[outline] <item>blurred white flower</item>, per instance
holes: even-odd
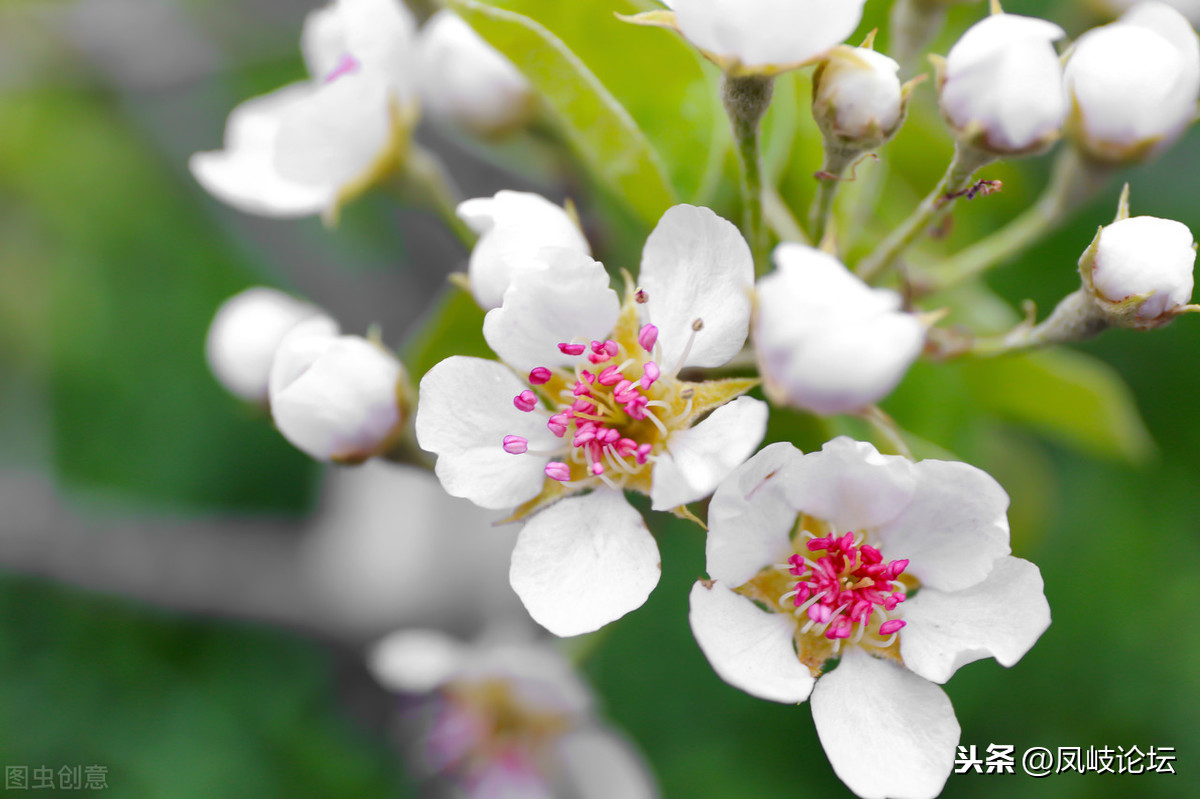
[[[403,384],[404,371],[400,362],[380,345],[357,336],[339,335],[337,324],[328,318],[319,318],[299,324],[279,343],[269,377],[269,403],[276,426],[289,442],[315,459],[355,463],[387,451],[401,431],[406,414]]]
[[[530,84],[511,62],[480,37],[472,28],[452,11],[443,10],[436,13],[421,30],[419,43],[420,89],[423,109],[432,117],[447,120],[479,135],[495,136],[516,128],[528,120],[534,108],[534,96]]]
[[[716,672],[728,683],[762,699],[792,704],[811,698],[813,719],[824,749],[836,773],[859,797],[936,797],[951,771],[960,730],[948,697],[939,687],[961,666],[990,655],[1007,667],[1018,661],[1048,627],[1051,617],[1038,567],[1009,555],[1008,496],[990,476],[968,464],[880,455],[871,445],[842,437],[827,443],[820,452],[803,455],[788,443],[773,444],[758,453],[721,485],[710,504],[706,558],[710,581],[697,581],[691,593],[690,621],[695,638]],[[838,657],[836,670],[825,670]]]
[[[560,637],[590,632],[641,606],[660,578],[659,552],[639,513],[624,499],[625,488],[649,494],[654,510],[668,510],[701,499],[752,453],[765,432],[767,404],[741,395],[756,383],[750,379],[691,383],[678,377],[684,366],[720,366],[739,352],[747,334],[753,267],[748,246],[736,228],[707,209],[683,205],[669,209],[645,243],[638,290],[621,306],[602,265],[575,250],[542,249],[546,269],[521,272],[485,320],[483,336],[504,362],[454,356],[433,367],[421,381],[415,429],[420,446],[438,456],[436,472],[448,492],[492,509],[520,506],[514,520],[533,514],[522,530],[512,558],[511,583],[535,620]]]
[[[534,643],[465,645],[432,630],[396,632],[375,646],[368,661],[378,680],[386,687],[404,694],[428,695],[415,712],[420,749],[414,758],[416,768],[453,786],[457,795],[472,799],[551,799],[568,796],[583,799],[651,799],[658,794],[652,777],[640,757],[622,737],[596,719],[591,692],[565,660],[551,647]]]
[[[1193,25],[1200,24],[1200,0],[1165,0],[1166,4],[1180,11]],[[1124,12],[1142,0],[1097,0],[1105,7],[1115,13]]]
[[[206,358],[210,369],[221,384],[231,393],[250,402],[265,403],[268,397],[268,381],[272,360],[279,343],[290,330],[301,322],[322,314],[319,308],[267,287],[252,287],[226,300],[218,309],[208,330],[206,341]]]
[[[776,403],[797,406],[823,415],[854,412],[878,401],[892,391],[922,350],[926,330],[915,315],[900,310],[901,297],[892,290],[869,287],[847,270],[836,258],[819,250],[799,244],[784,243],[774,253],[776,270],[759,280],[756,291],[758,300],[753,329],[755,346],[766,393]]]
[[[999,13],[987,17],[969,28],[950,50],[940,77],[940,104],[946,118],[959,134],[981,149],[998,154],[1013,154],[1040,150],[1056,140],[1067,113],[1066,97],[1062,87],[1062,68],[1052,43],[1065,36],[1064,31],[1053,23],[1037,18]]]
[[[480,237],[471,254],[468,269],[470,288],[478,304],[486,310],[499,307],[506,291],[517,275],[525,271],[545,269],[547,264],[537,257],[543,247],[565,248],[587,255],[592,254],[589,245],[572,216],[562,207],[534,193],[503,190],[490,198],[473,198],[458,205],[457,214]]]
[[[675,13],[674,25],[683,37],[728,71],[736,73],[758,72],[770,74],[810,63],[841,43],[854,32],[861,20],[865,0],[744,0],[734,3],[727,0],[662,0]]]
[[[1190,24],[1179,12],[1162,2],[1143,2],[1135,5],[1118,21],[1087,32],[1077,40],[1065,70],[1065,85],[1074,107],[1066,129],[1074,145],[1091,158],[1104,162],[1127,163],[1147,158],[1172,144],[1195,118],[1200,91],[1200,42]]]
[[[312,79],[295,83],[243,103],[231,112],[226,126],[225,150],[195,153],[188,164],[195,178],[214,196],[240,210],[265,216],[296,217],[317,214],[333,215],[341,203],[368,187],[382,172],[395,168],[403,157],[414,116],[413,71],[415,24],[409,11],[396,0],[339,0],[307,16],[300,45]]]
[[[827,138],[831,136],[860,145],[865,149],[877,147],[893,133],[899,125],[903,109],[902,87],[898,77],[899,64],[887,56],[866,47],[839,46],[830,52],[814,74],[813,113]]]
[[[1190,301],[1193,289],[1193,270],[1196,257],[1195,241],[1187,226],[1177,221],[1145,216],[1124,219],[1104,227],[1081,265],[1085,281],[1096,301],[1123,314],[1133,313],[1134,326],[1155,326],[1171,319]]]

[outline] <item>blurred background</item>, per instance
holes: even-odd
[[[515,615],[504,579],[512,534],[466,507],[413,515],[424,499],[386,467],[323,469],[290,447],[263,416],[228,397],[206,371],[203,335],[219,302],[249,285],[269,284],[316,301],[357,334],[376,322],[418,377],[432,357],[411,343],[438,311],[470,328],[481,317],[449,291],[445,276],[464,267],[467,254],[434,217],[380,190],[347,207],[335,230],[314,220],[278,221],[241,214],[208,197],[186,171],[189,154],[220,146],[225,117],[237,102],[305,76],[296,41],[310,3],[287,0],[0,0],[0,766],[104,766],[110,793],[124,797],[418,795],[387,733],[393,701],[365,670],[363,647],[391,629],[420,624],[470,637],[497,603]],[[918,366],[885,406],[917,438],[992,472],[1011,493],[1014,552],[1041,566],[1055,622],[1031,652],[1009,671],[988,660],[964,668],[947,687],[969,745],[1177,748],[1176,775],[952,775],[944,796],[1171,797],[1200,794],[1200,633],[1188,617],[1200,593],[1200,321],[1187,318],[1151,334],[1119,331],[1052,359]],[[703,573],[702,533],[660,513],[652,521],[663,555],[664,579],[644,609],[611,626],[582,663],[608,717],[639,745],[668,797],[845,796],[813,732],[810,709],[765,704],[721,683],[700,654],[686,625],[687,588]],[[574,47],[662,149],[672,147],[679,194],[737,220],[735,168],[715,97],[716,76],[669,33],[621,25],[611,15],[646,3],[496,2],[528,12]],[[611,267],[635,267],[649,225],[568,158],[559,138],[545,124],[497,144],[425,123],[417,136],[442,156],[467,197],[529,187],[579,204],[597,256]],[[884,153],[886,185],[870,163],[849,196],[883,184],[887,201],[863,226],[872,235],[903,216],[944,170],[951,148],[928,86],[919,90],[909,123]],[[1099,225],[1111,220],[1120,184],[1116,180],[1069,224],[987,279],[989,301],[1033,299],[1045,310],[1077,285],[1075,262]],[[767,129],[767,161],[786,201],[802,219],[821,155],[804,73],[780,80]],[[1199,231],[1200,132],[1194,131],[1157,162],[1129,171],[1135,213],[1175,218]],[[1004,192],[960,206],[952,234],[920,251],[926,259],[957,249],[1024,209],[1045,182],[1051,156],[990,168]],[[1006,10],[1050,17],[1075,36],[1102,18],[1085,2],[1008,0]],[[779,412],[770,435],[812,449],[847,425]],[[942,53],[985,6],[957,6],[934,50]],[[861,31],[883,24],[887,3],[871,0]],[[477,327],[448,345],[479,348]],[[494,534],[452,541],[455,526]]]

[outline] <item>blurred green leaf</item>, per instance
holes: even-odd
[[[495,357],[483,338],[482,327],[485,314],[469,293],[455,286],[447,286],[427,316],[421,321],[403,349],[402,358],[412,380],[415,384],[426,372],[443,359],[456,355],[462,355],[489,358]]]
[[[667,208],[675,202],[675,194],[661,159],[633,118],[581,59],[560,39],[536,21],[522,14],[471,0],[450,0],[449,5],[486,40],[512,60],[548,102],[573,147],[597,178],[609,185],[638,215],[647,225],[653,225]]]
[[[1002,418],[1027,425],[1052,438],[1087,453],[1120,458],[1136,463],[1145,461],[1154,451],[1154,443],[1141,418],[1128,387],[1111,367],[1091,356],[1071,350],[1059,349],[1013,357],[970,361],[962,364],[967,393],[981,411],[993,413]]]

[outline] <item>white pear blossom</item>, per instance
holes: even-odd
[[[402,156],[414,115],[413,65],[415,24],[409,11],[396,0],[339,0],[307,16],[300,45],[311,77],[239,105],[228,117],[224,150],[193,154],[189,164],[194,177],[214,196],[240,210],[265,216],[292,217],[335,213],[338,205],[370,184],[379,173],[394,166]]]
[[[1067,114],[1066,96],[1062,88],[1062,68],[1052,43],[1066,35],[1060,27],[1044,19],[999,13],[987,17],[968,29],[949,52],[940,79],[940,102],[943,113],[952,126],[975,145],[992,153],[1009,154],[1036,151],[1049,145],[1058,135]]]
[[[1092,295],[1101,306],[1120,307],[1134,303],[1133,315],[1135,326],[1155,326],[1172,318],[1190,301],[1194,285],[1193,269],[1196,257],[1196,245],[1188,226],[1177,221],[1144,216],[1120,220],[1103,228],[1081,267]]]
[[[923,349],[925,328],[915,315],[901,310],[901,297],[890,289],[871,288],[848,271],[836,258],[819,250],[799,244],[784,243],[774,253],[776,270],[759,280],[757,290],[758,303],[754,323],[754,341],[765,390],[775,403],[797,406],[824,415],[854,412],[878,401],[891,392]]]
[[[449,121],[482,136],[498,135],[522,125],[534,110],[534,95],[530,84],[511,62],[485,41],[465,22],[452,11],[442,10],[433,15],[421,30],[419,39],[420,89],[423,109],[432,117]]]
[[[548,267],[516,274],[501,306],[487,313],[484,338],[504,362],[454,356],[433,367],[421,381],[416,421],[418,444],[437,455],[436,472],[448,492],[493,509],[521,506],[512,518],[531,516],[519,535],[510,570],[513,587],[535,620],[559,636],[590,632],[640,606],[660,579],[659,551],[639,513],[624,499],[624,488],[649,494],[653,510],[668,510],[706,497],[722,479],[751,454],[765,433],[767,405],[740,395],[755,385],[753,380],[690,382],[680,378],[682,368],[721,366],[740,351],[747,333],[753,269],[749,248],[735,227],[708,210],[684,205],[668,209],[645,245],[639,286],[622,307],[602,265],[574,250],[548,247],[540,252]]]
[[[654,780],[638,754],[624,738],[597,719],[590,690],[559,653],[545,644],[496,642],[466,645],[430,629],[397,632],[374,646],[368,663],[383,686],[406,695],[425,695],[410,715],[416,717],[421,749],[412,759],[418,772],[441,781],[465,799],[551,799],[568,796],[583,799],[651,799],[658,795]]]
[[[853,33],[861,20],[865,0],[742,0],[736,3],[725,0],[662,0],[675,14],[675,25],[683,37],[729,71],[771,73],[810,63],[840,44]]]
[[[399,361],[383,347],[358,336],[340,335],[336,322],[321,317],[299,324],[279,343],[269,377],[270,410],[277,427],[289,442],[315,459],[354,463],[385,452],[401,432],[406,413],[404,391],[405,372]]]
[[[1200,92],[1200,43],[1190,24],[1179,12],[1162,2],[1138,2],[1115,23],[1088,31],[1076,42],[1065,70],[1065,85],[1074,106],[1067,130],[1075,146],[1090,157],[1104,162],[1123,163],[1141,160],[1171,145],[1194,119]]]
[[[480,236],[470,256],[468,276],[472,294],[480,306],[486,310],[499,307],[515,276],[523,271],[545,269],[547,264],[536,256],[543,247],[566,248],[587,255],[591,254],[590,248],[577,223],[565,209],[534,193],[502,190],[490,198],[474,198],[459,204],[457,214],[464,223]]]
[[[1194,25],[1200,24],[1200,0],[1165,0],[1166,4],[1174,8],[1180,12]],[[1115,13],[1123,12],[1136,5],[1143,0],[1100,0],[1101,3]]]
[[[903,92],[898,76],[899,64],[888,56],[866,47],[839,46],[833,50],[814,75],[813,112],[826,137],[833,135],[842,140],[876,146],[892,134],[899,125],[903,111]]]
[[[728,683],[758,697],[790,704],[811,699],[814,724],[835,772],[859,797],[936,797],[951,771],[960,729],[947,695],[939,688],[960,666],[988,656],[1009,667],[1025,654],[1051,622],[1038,567],[1010,555],[1006,492],[983,471],[962,463],[883,456],[868,444],[840,437],[806,456],[785,442],[765,447],[722,484],[710,503],[706,566],[711,580],[697,582],[691,593],[690,621],[695,638],[718,674]]]
[[[265,287],[252,287],[226,300],[218,309],[209,328],[206,339],[206,359],[213,374],[230,393],[250,402],[266,403],[268,395],[268,379],[274,354],[284,336],[298,324],[322,313],[319,308],[276,290]]]

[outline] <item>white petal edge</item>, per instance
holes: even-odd
[[[1002,487],[986,472],[962,462],[923,460],[913,466],[918,480],[911,503],[895,518],[876,531],[884,558],[911,560],[907,571],[928,587],[946,591],[957,591],[978,583],[987,577],[997,559],[1010,554],[1007,514],[1009,499]]]
[[[534,620],[556,635],[566,637],[592,632],[643,605],[661,577],[661,561],[657,545],[640,515],[619,492],[603,488],[588,495],[569,497],[532,516],[519,535],[510,566],[510,582]]]
[[[907,507],[915,491],[916,479],[913,464],[901,457],[882,455],[870,444],[842,436],[826,443],[819,452],[811,452],[798,459],[788,469],[785,485],[790,503],[800,511],[831,523],[839,533],[877,527],[896,518]]]
[[[614,732],[597,727],[588,727],[573,731],[561,737],[557,744],[558,755],[569,784],[564,794],[581,799],[653,799],[659,795],[652,776],[639,755],[630,744]]]
[[[514,407],[513,398],[527,386],[504,365],[494,361],[455,355],[434,366],[421,380],[415,422],[417,441],[422,448],[438,456],[435,471],[445,490],[453,496],[466,498],[483,508],[496,509],[510,508],[533,498],[541,491],[545,481],[544,468],[548,458],[528,454],[516,455],[505,452],[502,445],[505,435],[518,435],[526,438],[532,450],[549,450],[560,444],[545,426],[545,419],[539,414],[522,412]]]
[[[658,327],[661,365],[664,370],[675,369],[693,335],[693,322],[699,318],[703,323],[682,366],[716,367],[724,364],[740,350],[748,334],[753,284],[753,262],[749,247],[736,226],[706,208],[679,204],[667,210],[647,240],[642,255],[639,285],[649,296],[646,306],[650,321]]]
[[[961,591],[945,592],[926,587],[901,607],[907,624],[900,637],[901,655],[909,669],[932,682],[945,683],[961,666],[991,656],[1008,668],[1022,658],[1050,625],[1051,616],[1040,571],[1036,565],[1014,556],[999,559],[985,581]]]
[[[652,509],[668,510],[706,497],[714,491],[721,481],[749,457],[765,436],[768,411],[767,403],[744,396],[718,408],[694,427],[672,433],[666,443],[666,448],[655,461],[651,491]]]
[[[931,799],[941,792],[952,767],[961,730],[948,697],[941,688],[891,661],[874,658],[858,648],[850,648],[836,668],[819,679],[811,697],[813,719],[823,747],[837,775],[853,792],[864,799]]]
[[[782,561],[792,553],[790,534],[798,513],[787,501],[781,487],[782,471],[802,453],[788,442],[778,442],[764,448],[726,478],[717,489],[709,506],[706,551],[706,569],[710,577],[721,583],[736,587],[745,583],[766,566]]]
[[[469,660],[469,648],[438,631],[418,629],[393,633],[379,642],[369,651],[367,659],[368,666],[378,681],[389,690],[408,693],[425,693],[433,690],[452,678]]]
[[[758,698],[789,704],[805,702],[813,688],[814,680],[808,668],[799,659],[792,644],[797,622],[790,614],[765,612],[748,599],[717,583],[707,585],[697,581],[690,594],[689,623],[698,644],[716,673],[727,683]]]

